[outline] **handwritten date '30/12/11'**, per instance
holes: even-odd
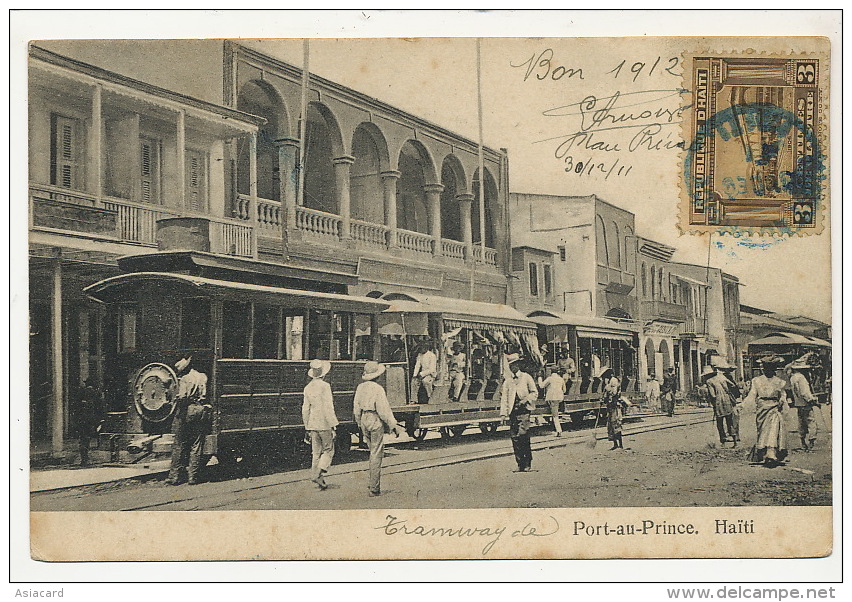
[[[603,175],[605,180],[614,175],[624,177],[628,176],[633,167],[632,165],[626,165],[621,163],[620,159],[609,160],[600,162],[594,161],[590,157],[585,161],[575,161],[573,157],[569,155],[564,158],[566,165],[564,169],[565,172],[588,176],[597,175]]]

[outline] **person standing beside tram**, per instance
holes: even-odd
[[[565,384],[565,393],[570,394],[573,383],[576,378],[576,363],[570,354],[567,348],[559,352],[559,357],[557,361],[557,372],[563,377]]]
[[[212,406],[206,403],[206,393],[208,377],[202,373],[190,368],[192,357],[180,359],[175,365],[175,370],[179,378],[175,403],[176,407],[173,421],[174,443],[172,448],[170,468],[166,483],[170,485],[179,485],[185,480],[191,485],[197,484],[199,471],[202,465],[203,445],[205,436],[209,430],[212,416]]]
[[[812,364],[809,353],[788,365],[792,372],[790,379],[793,400],[793,404],[797,411],[798,423],[798,430],[804,451],[809,451],[813,449],[818,432],[818,427],[814,417],[814,408],[819,406],[818,399],[812,392],[810,383],[807,374],[816,366]]]
[[[355,421],[359,427],[370,450],[369,463],[369,477],[368,488],[370,496],[379,496],[381,492],[380,484],[384,445],[384,436],[386,432],[393,432],[399,438],[400,430],[389,404],[385,389],[374,380],[382,375],[386,369],[384,365],[374,361],[367,361],[364,366],[362,381],[355,390],[353,414]]]
[[[308,374],[312,380],[303,390],[303,400],[302,413],[303,423],[310,440],[312,451],[311,481],[317,484],[320,490],[326,490],[328,486],[324,478],[329,469],[333,459],[336,428],[339,423],[334,410],[332,389],[329,383],[323,379],[333,367],[328,360],[313,359],[310,363]]]
[[[538,386],[545,391],[545,399],[549,405],[557,438],[562,436],[562,429],[559,417],[559,407],[564,398],[566,390],[566,381],[557,373],[552,371],[550,367],[545,367],[545,379],[538,377]]]
[[[512,409],[509,414],[510,432],[515,456],[518,467],[518,472],[527,472],[531,470],[532,455],[530,438],[531,414],[535,407],[535,402],[538,397],[538,389],[531,375],[522,370],[522,363],[517,359],[509,365],[512,375],[508,388],[508,399]]]

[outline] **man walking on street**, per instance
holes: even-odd
[[[538,390],[535,383],[529,374],[521,370],[521,364],[518,360],[510,365],[512,377],[509,389],[509,397],[512,408],[509,415],[510,423],[510,432],[515,456],[518,467],[518,472],[530,472],[532,458],[530,434],[529,434],[531,414],[535,407],[535,402],[538,396]]]
[[[188,484],[195,485],[198,481],[198,473],[202,464],[203,443],[209,428],[212,415],[212,407],[206,403],[207,375],[189,368],[192,357],[180,359],[175,365],[175,370],[179,378],[177,394],[175,398],[176,407],[173,421],[174,443],[172,449],[170,470],[166,483],[170,485],[178,485],[184,482],[184,472],[186,475]]]
[[[564,398],[566,387],[566,381],[558,374],[554,372],[548,367],[545,370],[546,379],[538,378],[538,386],[545,391],[545,399],[549,405],[557,438],[562,436],[562,429],[559,417],[559,407]]]
[[[331,465],[334,454],[334,443],[338,421],[334,410],[332,389],[329,384],[323,380],[325,376],[331,370],[331,363],[326,360],[315,359],[311,361],[308,373],[312,380],[304,389],[302,411],[303,423],[309,436],[312,449],[312,458],[311,479],[321,490],[329,488],[324,477]]]
[[[665,372],[661,388],[662,410],[670,417],[674,415],[676,384],[675,379],[674,368],[668,368]]]
[[[385,390],[375,379],[382,375],[387,370],[385,366],[374,361],[369,361],[365,364],[361,382],[356,389],[354,399],[354,418],[362,432],[370,451],[369,464],[369,482],[368,487],[370,496],[377,496],[381,494],[380,483],[384,444],[384,433],[393,431],[398,438],[400,429],[391,410]]]
[[[720,442],[723,446],[729,438],[733,443],[733,447],[737,447],[738,433],[735,428],[733,417],[736,400],[732,397],[728,379],[723,374],[719,373],[711,366],[706,366],[701,375],[706,384],[708,396],[713,406],[715,419]]]
[[[789,367],[793,372],[790,378],[790,383],[792,391],[793,403],[798,415],[798,427],[803,449],[808,452],[813,449],[818,431],[818,426],[814,418],[814,408],[819,406],[818,399],[812,392],[810,384],[806,375],[814,366],[809,362],[808,354],[792,362]]]

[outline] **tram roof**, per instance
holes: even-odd
[[[558,312],[537,310],[532,313],[526,318],[544,326],[572,326],[577,327],[579,336],[615,335],[619,338],[624,337],[631,337],[639,330],[607,318],[575,315]]]
[[[275,304],[297,305],[293,301],[302,301],[310,308],[360,312],[367,313],[377,313],[387,308],[391,303],[366,297],[303,290],[211,279],[192,275],[157,272],[135,272],[108,278],[85,288],[84,293],[103,302],[114,295],[120,294],[121,290],[141,282],[158,282],[185,285],[205,295],[221,297],[237,297],[244,300],[266,301]]]
[[[491,325],[513,326],[523,329],[535,329],[536,325],[515,309],[507,305],[436,296],[426,296],[405,294],[407,298],[387,300],[391,305],[386,311],[396,313],[431,313],[442,314],[446,318],[463,322],[474,323],[484,327]]]
[[[817,338],[793,333],[776,332],[768,335],[760,339],[755,340],[748,343],[749,346],[754,345],[794,345],[798,344],[825,347],[832,347],[830,342]]]

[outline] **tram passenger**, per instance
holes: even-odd
[[[424,341],[420,346],[412,376],[414,383],[415,398],[418,403],[429,403],[432,397],[434,382],[437,375],[437,357],[432,348],[432,343],[429,341]]]
[[[384,434],[391,431],[399,438],[400,430],[389,404],[385,390],[375,379],[382,375],[386,369],[384,365],[373,361],[369,361],[365,363],[362,381],[356,389],[354,399],[354,418],[359,427],[370,450],[369,465],[369,477],[368,488],[370,496],[377,496],[381,494],[380,484],[384,445]]]
[[[566,382],[559,373],[552,371],[550,367],[545,367],[545,378],[538,377],[538,386],[545,391],[545,399],[549,405],[557,438],[562,436],[562,429],[559,417],[559,407],[564,398],[566,387]]]
[[[570,395],[571,389],[576,377],[576,365],[574,360],[570,355],[568,349],[565,349],[560,352],[557,362],[557,370],[564,380],[565,382],[565,392]]]
[[[622,426],[623,413],[627,406],[621,395],[620,386],[621,382],[614,370],[608,367],[604,367],[599,377],[603,387],[603,401],[607,408],[607,425],[608,437],[613,443],[611,450],[620,449],[624,449],[623,443]]]
[[[509,415],[510,425],[510,432],[515,456],[518,467],[518,472],[527,472],[531,470],[532,455],[529,429],[531,425],[530,415],[535,408],[535,402],[538,396],[538,390],[532,376],[523,370],[521,361],[515,361],[510,364],[512,377],[509,387],[509,398],[512,408]]]
[[[173,420],[174,443],[172,448],[170,469],[166,483],[170,485],[178,485],[186,480],[191,486],[198,483],[198,473],[202,466],[202,456],[204,439],[209,430],[212,417],[212,406],[206,403],[207,375],[190,368],[192,357],[180,359],[175,365],[175,370],[178,376],[178,389],[175,399],[176,408]]]
[[[317,484],[320,490],[324,490],[328,488],[325,478],[333,459],[334,453],[334,443],[338,421],[334,410],[332,388],[324,379],[333,365],[327,360],[314,359],[310,363],[308,374],[312,379],[303,390],[303,400],[302,413],[303,423],[310,439],[312,454],[311,481]]]
[[[812,392],[808,377],[812,369],[816,367],[810,360],[809,354],[806,355],[792,362],[789,366],[793,373],[790,379],[794,407],[796,407],[798,419],[798,428],[803,450],[808,451],[813,449],[818,432],[818,427],[814,417],[814,407],[819,408],[818,398]]]
[[[449,363],[450,396],[452,401],[460,401],[466,375],[465,374],[467,362],[467,358],[464,344],[459,341],[455,341],[452,346],[453,354],[450,356]]]
[[[756,404],[757,441],[749,455],[749,460],[753,462],[763,462],[766,467],[771,468],[779,465],[788,454],[786,438],[787,436],[782,413],[786,406],[785,381],[776,375],[777,368],[784,363],[783,357],[771,356],[760,360],[763,373],[752,380],[750,390],[746,400]]]

